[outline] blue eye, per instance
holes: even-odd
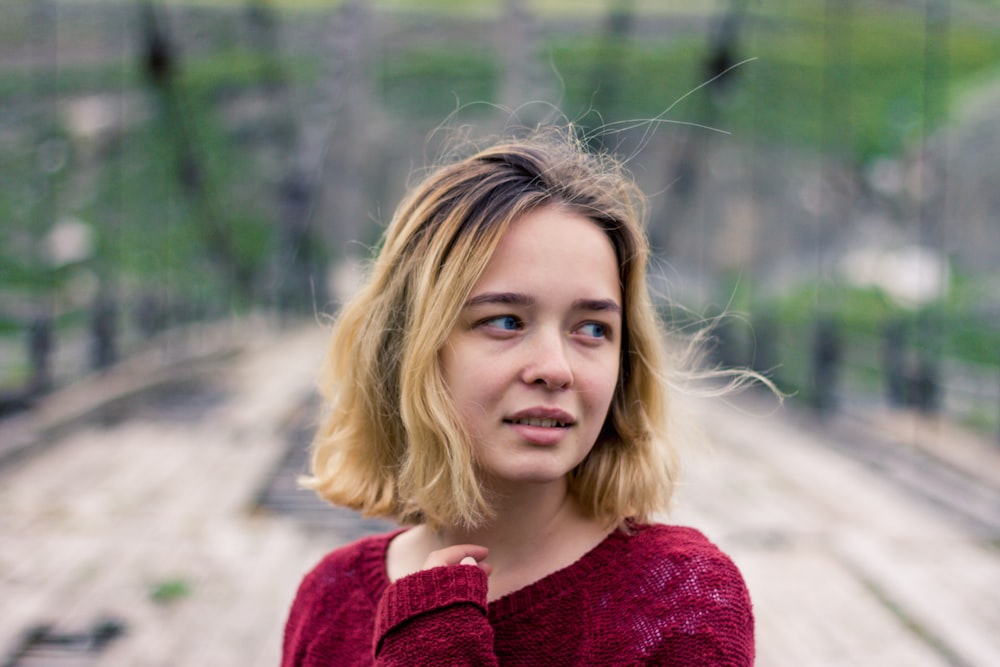
[[[595,338],[607,338],[609,335],[609,328],[603,324],[595,322],[591,322],[583,325],[580,330],[583,334]]]
[[[520,327],[520,321],[515,317],[511,315],[504,315],[486,320],[483,324],[490,327],[507,331],[517,331]]]

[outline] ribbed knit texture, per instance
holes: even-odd
[[[487,605],[487,577],[477,567],[455,566],[419,572],[389,584],[385,569],[386,547],[395,533],[364,539],[331,553],[304,578],[290,612],[284,636],[283,667],[326,667],[344,665],[428,666],[493,665],[642,665],[747,667],[754,662],[753,621],[750,600],[741,575],[730,559],[696,530],[681,527],[632,525],[630,532],[616,531],[574,564]]]

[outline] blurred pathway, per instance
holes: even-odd
[[[48,622],[65,634],[83,631],[108,618],[122,622],[126,632],[99,653],[49,665],[263,667],[277,664],[283,618],[300,577],[325,551],[355,536],[355,527],[340,514],[334,523],[303,522],[255,508],[264,489],[281,487],[285,504],[292,491],[273,477],[287,456],[288,434],[303,426],[300,407],[309,400],[326,337],[315,324],[274,334],[262,326],[238,342],[242,352],[232,358],[215,358],[200,376],[157,401],[124,413],[127,419],[103,425],[81,422],[65,435],[0,470],[0,665],[31,627]],[[774,404],[747,395],[737,407],[699,400],[691,410],[705,426],[705,445],[689,445],[678,506],[671,520],[698,526],[734,556],[749,581],[758,619],[758,666],[1000,666],[1000,542],[969,527],[836,448],[820,444],[832,431],[785,412],[770,416]],[[987,447],[977,461],[986,468],[995,465]]]
[[[787,414],[769,415],[775,402],[744,395],[735,409],[717,403],[693,405],[693,412],[706,423],[711,447],[689,455],[681,504],[672,518],[701,527],[733,556],[746,575],[758,615],[758,665],[769,667],[863,665],[894,666],[1000,666],[1000,562],[1000,532],[987,537],[951,511],[909,491],[880,470],[843,454],[840,442],[825,442],[842,437],[841,429]],[[998,466],[997,452],[983,449],[981,465]]]
[[[285,452],[287,418],[308,398],[326,338],[316,325],[275,336],[265,330],[241,334],[242,352],[233,359],[209,361],[196,384],[186,384],[159,401],[131,408],[125,421],[108,425],[83,424],[60,440],[0,471],[0,664],[21,641],[23,632],[39,623],[50,623],[63,636],[86,631],[106,618],[124,623],[125,635],[109,644],[97,660],[51,664],[184,667],[271,666],[278,663],[281,626],[295,587],[306,568],[339,542],[338,536],[309,534],[290,521],[253,512],[260,486]]]

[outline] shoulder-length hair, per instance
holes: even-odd
[[[492,515],[492,505],[478,483],[471,448],[442,376],[439,355],[472,289],[510,225],[527,212],[549,204],[564,207],[593,221],[605,232],[616,252],[623,299],[623,333],[618,380],[609,413],[594,448],[569,475],[569,490],[586,514],[611,526],[631,517],[642,520],[666,506],[673,491],[676,469],[674,446],[669,440],[662,329],[646,288],[646,271],[649,249],[643,229],[644,199],[619,162],[587,151],[568,128],[499,143],[431,172],[401,203],[384,235],[369,281],[339,312],[320,382],[326,408],[312,444],[311,475],[302,482],[329,502],[408,524],[477,526]]]

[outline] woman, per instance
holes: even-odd
[[[360,541],[332,552],[303,579],[286,625],[283,666],[308,667],[336,665],[752,665],[753,617],[744,581],[731,560],[694,529],[649,523],[653,513],[666,508],[676,472],[668,420],[662,333],[644,283],[648,249],[641,227],[642,198],[615,161],[588,153],[566,132],[553,131],[493,146],[431,173],[404,201],[388,227],[368,285],[343,308],[335,326],[322,384],[327,408],[313,445],[312,474],[306,483],[331,502],[398,521],[409,528]]]

